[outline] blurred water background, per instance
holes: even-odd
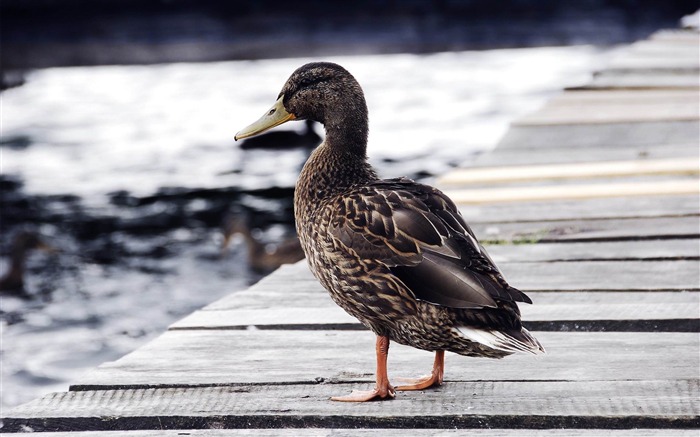
[[[29,252],[25,275],[25,296],[0,295],[2,408],[16,405],[51,391],[66,390],[69,382],[102,362],[117,359],[162,332],[172,322],[230,292],[247,287],[262,275],[248,268],[243,240],[235,240],[229,249],[222,251],[221,222],[232,213],[254,218],[253,235],[263,242],[277,242],[293,233],[291,196],[296,178],[309,149],[245,150],[232,140],[235,133],[268,109],[291,71],[311,60],[329,60],[345,66],[364,87],[370,112],[369,155],[382,176],[428,180],[494,146],[512,119],[531,111],[564,87],[583,84],[608,56],[612,44],[642,36],[682,14],[665,10],[655,15],[642,9],[636,21],[601,7],[619,2],[582,2],[602,12],[597,23],[595,9],[588,15],[546,15],[545,19],[520,14],[511,18],[518,26],[504,27],[510,21],[499,14],[490,22],[475,2],[463,2],[480,12],[473,29],[438,12],[414,23],[397,12],[382,33],[375,17],[356,16],[346,27],[338,16],[324,27],[323,14],[310,18],[308,14],[322,7],[314,2],[302,2],[304,14],[286,19],[252,3],[228,2],[221,15],[197,14],[192,2],[168,2],[189,8],[184,12],[156,8],[157,2],[141,2],[147,13],[129,19],[139,2],[122,1],[7,2],[2,7],[10,13],[9,27],[3,22],[3,82],[19,86],[2,91],[0,157],[2,273],[10,268],[13,236],[25,229],[36,233],[56,250]],[[112,25],[77,36],[46,13],[32,15],[28,2],[43,12],[62,2],[68,12],[84,11],[76,16],[78,24],[91,18]],[[206,27],[236,5],[245,6],[248,27],[219,25]],[[118,14],[89,15],[93,5],[122,5]],[[157,26],[146,32],[145,16],[157,23],[180,23],[173,32]],[[313,26],[307,41],[292,31]],[[289,123],[280,129],[304,131],[304,123]],[[406,11],[390,2],[385,8]],[[33,58],[25,51],[34,46]]]

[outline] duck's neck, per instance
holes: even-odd
[[[313,151],[303,168],[296,185],[294,202],[297,224],[306,219],[323,204],[329,199],[346,192],[349,188],[367,183],[377,179],[376,173],[366,160],[364,152],[367,144],[334,143],[333,135],[329,132],[324,142]]]
[[[305,218],[327,200],[345,192],[351,187],[361,185],[377,179],[376,171],[367,163],[368,119],[367,107],[359,86],[353,86],[347,95],[327,107],[323,114],[316,114],[326,130],[325,140],[313,152],[307,161],[296,184],[295,197],[295,208],[297,220]]]
[[[342,153],[346,159],[352,158],[364,162],[366,161],[366,153],[368,138],[368,125],[367,110],[363,99],[354,111],[346,111],[329,114],[326,118],[324,125],[326,133],[326,138],[325,143],[331,151]]]

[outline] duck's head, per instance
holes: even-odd
[[[367,140],[367,109],[363,93],[357,81],[347,70],[337,64],[325,62],[308,63],[297,69],[285,83],[275,103],[260,119],[238,132],[235,137],[236,140],[256,135],[291,120],[311,120],[319,122],[325,126],[328,139],[335,138],[339,144],[360,142],[366,144]]]

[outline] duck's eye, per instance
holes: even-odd
[[[305,77],[300,80],[299,84],[299,88],[305,88],[320,82],[324,80],[320,77]]]

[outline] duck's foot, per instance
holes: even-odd
[[[395,398],[395,391],[393,387],[389,386],[381,389],[377,388],[370,390],[353,390],[350,395],[332,397],[330,400],[342,402],[364,402],[378,400],[389,400]]]
[[[439,380],[436,375],[432,374],[417,378],[395,378],[400,381],[405,383],[405,385],[396,386],[395,390],[402,391],[421,390],[435,386],[441,385],[442,381]]]
[[[377,336],[376,341],[376,356],[377,360],[376,383],[374,390],[363,391],[355,390],[348,395],[344,396],[332,397],[330,400],[344,402],[365,402],[375,400],[386,400],[395,398],[395,388],[390,384],[387,373],[387,358],[390,341],[388,337],[382,336]]]
[[[430,375],[414,379],[404,378],[396,378],[405,383],[405,385],[402,385],[395,388],[396,390],[401,391],[421,390],[432,387],[441,385],[444,377],[444,351],[436,351],[435,359],[433,369]]]

